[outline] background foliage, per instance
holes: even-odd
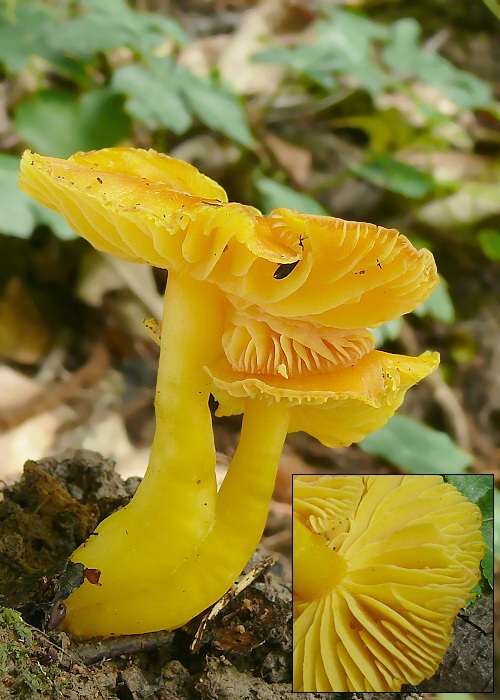
[[[0,354],[13,369],[27,376],[39,376],[54,348],[62,348],[63,368],[51,377],[79,367],[88,352],[88,339],[101,334],[124,373],[126,390],[140,381],[128,365],[138,330],[117,339],[117,314],[108,283],[101,295],[94,293],[103,262],[90,255],[85,243],[76,239],[62,219],[31,201],[16,188],[19,157],[24,148],[64,158],[76,151],[126,144],[166,151],[194,163],[226,187],[231,198],[268,210],[281,205],[312,213],[324,213],[396,227],[420,245],[432,248],[444,281],[429,300],[408,317],[375,330],[380,347],[415,354],[429,347],[442,352],[442,370],[408,398],[404,411],[360,445],[363,462],[357,446],[348,450],[349,469],[402,468],[415,473],[458,473],[468,470],[498,474],[497,460],[500,449],[500,315],[498,310],[500,243],[498,74],[495,70],[494,39],[499,23],[486,4],[395,2],[316,3],[267,0],[260,2],[169,2],[110,0],[0,0]],[[131,273],[120,272],[120,285],[142,298]],[[81,294],[82,280],[93,280]]]

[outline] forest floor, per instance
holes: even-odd
[[[74,639],[64,631],[64,599],[85,580],[83,567],[66,559],[77,545],[91,533],[101,519],[130,500],[140,481],[136,478],[124,480],[115,472],[113,462],[92,451],[78,450],[58,457],[26,462],[22,479],[4,490],[0,514],[0,700],[60,698],[182,700],[292,700],[292,597],[289,576],[289,551],[279,559],[260,546],[243,573],[244,588],[204,624],[202,614],[180,630],[88,640]],[[421,698],[424,691],[463,689],[491,691],[492,647],[492,597],[473,604],[456,619],[455,638],[436,677],[405,693],[376,695],[380,698]],[[266,533],[267,541],[280,541],[283,525],[277,529],[271,514]],[[310,693],[300,696],[307,700],[325,695]]]

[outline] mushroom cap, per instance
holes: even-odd
[[[404,683],[418,684],[436,671],[451,640],[453,619],[472,595],[471,590],[480,579],[480,564],[485,548],[481,530],[481,511],[441,476],[324,476],[320,477],[294,477],[294,516],[299,529],[304,527],[317,544],[322,543],[325,556],[341,557],[343,564],[342,574],[330,586],[318,585],[314,564],[318,558],[316,550],[309,561],[306,551],[296,560],[294,547],[294,565],[300,585],[294,589],[294,690],[314,692],[380,691],[399,691]]]
[[[188,163],[154,151],[124,147],[77,153],[66,160],[41,156],[27,151],[22,155],[19,187],[42,204],[61,213],[73,229],[97,249],[131,261],[147,263],[160,267],[189,272],[198,279],[206,279],[218,264],[223,266],[223,278],[228,274],[240,274],[256,256],[267,257],[275,263],[291,262],[299,256],[278,240],[269,241],[267,228],[256,225],[260,212],[252,207],[227,202],[227,196],[223,188]],[[226,254],[226,246],[232,247]]]
[[[269,401],[288,401],[291,407],[290,432],[304,430],[329,447],[345,446],[359,441],[384,425],[401,404],[408,389],[436,369],[439,363],[438,353],[425,352],[420,357],[409,357],[372,350],[347,367],[337,367],[328,372],[308,372],[298,376],[285,377],[278,373],[263,375],[250,375],[233,368],[226,357],[221,357],[213,366],[205,368],[212,380],[212,391],[219,404],[217,415],[230,415],[244,412],[245,400],[260,395],[268,396]]]
[[[255,208],[229,202],[223,189],[191,165],[154,151],[129,148],[111,148],[87,153],[78,153],[67,160],[44,157],[26,151],[21,162],[20,187],[38,201],[62,214],[76,232],[91,242],[96,248],[127,259],[185,272],[216,284],[242,307],[256,307],[274,316],[302,319],[333,328],[372,327],[410,311],[428,296],[438,281],[433,257],[428,250],[416,250],[406,238],[393,229],[328,217],[304,215],[292,210],[278,208],[265,218]],[[297,263],[282,279],[275,278],[276,266]]]
[[[289,209],[277,209],[265,218],[255,208],[228,202],[224,190],[189,164],[151,150],[112,148],[76,154],[67,160],[49,158],[26,152],[21,163],[20,185],[30,196],[62,213],[74,229],[97,248],[125,258],[167,268],[217,285],[225,295],[225,325],[220,362],[208,368],[223,414],[243,411],[245,399],[263,391],[271,400],[288,400],[293,408],[291,430],[306,430],[329,446],[348,445],[381,427],[399,406],[407,389],[437,367],[437,355],[425,354],[418,358],[404,358],[374,351],[373,335],[366,329],[410,311],[429,295],[439,280],[431,252],[417,249],[395,230],[331,217],[304,215]]]
[[[394,229],[389,229],[369,223],[345,220],[334,217],[302,214],[296,211],[281,208],[273,211],[260,223],[267,226],[273,239],[277,237],[300,254],[300,261],[289,275],[278,281],[273,277],[273,267],[267,260],[259,260],[250,266],[245,275],[234,280],[228,291],[266,310],[269,314],[280,317],[306,319],[319,325],[340,328],[359,328],[374,327],[411,311],[428,297],[439,281],[433,256],[427,249],[416,250],[407,238]]]

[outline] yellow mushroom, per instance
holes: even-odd
[[[404,683],[416,684],[434,675],[451,641],[453,619],[472,595],[471,590],[480,579],[480,564],[485,548],[481,532],[481,511],[440,476],[424,476],[333,476],[294,477],[294,690],[314,692],[365,692],[399,691]]]
[[[330,445],[349,444],[381,426],[400,404],[407,388],[437,367],[437,354],[408,359],[375,351],[371,334],[365,329],[409,311],[428,296],[438,281],[432,254],[417,250],[395,230],[325,217],[310,217],[282,208],[265,217],[251,207],[229,202],[223,189],[188,164],[149,150],[118,148],[78,154],[66,161],[25,153],[22,163],[19,186],[40,202],[62,213],[74,229],[100,250],[169,269],[169,276],[165,298],[156,400],[157,423],[148,470],[134,499],[126,508],[107,518],[71,558],[102,571],[99,588],[86,582],[67,600],[69,629],[84,636],[142,632],[180,626],[217,600],[229,587],[251,555],[263,531],[281,449],[288,430],[306,429]],[[244,412],[241,439],[220,493],[215,493],[215,455],[208,398],[212,390],[221,403],[221,412]]]
[[[157,427],[146,474],[132,503],[100,524],[95,534],[74,553],[73,558],[102,571],[100,588],[86,583],[68,599],[68,627],[81,635],[142,632],[181,625],[223,595],[247,560],[240,561],[226,573],[224,583],[211,590],[204,574],[200,579],[205,592],[198,609],[190,604],[198,597],[181,585],[173,597],[176,606],[166,605],[158,586],[192,556],[199,558],[195,551],[214,528],[216,507],[215,452],[209,403],[210,381],[202,368],[219,354],[226,297],[219,287],[206,281],[222,267],[227,271],[220,276],[241,274],[240,267],[265,254],[275,265],[295,259],[297,255],[279,240],[266,240],[266,229],[256,226],[256,209],[228,203],[224,189],[188,164],[151,151],[121,148],[75,155],[67,161],[24,153],[19,185],[34,198],[61,213],[77,233],[88,239],[96,248],[130,260],[146,262],[169,270],[155,406]]]

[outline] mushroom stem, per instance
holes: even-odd
[[[101,570],[100,587],[84,584],[68,598],[67,624],[72,629],[79,630],[81,617],[97,618],[103,608],[109,606],[117,620],[122,613],[114,603],[122,593],[132,597],[138,588],[142,590],[142,579],[156,581],[177,569],[208,534],[214,523],[216,502],[215,453],[211,416],[208,404],[211,381],[201,367],[220,347],[222,312],[219,289],[174,272],[169,277],[165,299],[156,399],[156,429],[147,471],[137,492],[130,504],[105,519],[89,539],[73,553],[72,559],[89,567]],[[89,631],[92,634],[116,632],[111,626],[108,632]],[[144,631],[131,626],[127,632]],[[122,616],[127,619],[129,612],[125,609]]]
[[[306,600],[313,600],[323,596],[341,581],[347,569],[347,562],[342,556],[328,547],[325,539],[310,530],[295,516],[293,526],[293,538],[294,592]]]
[[[122,589],[117,589],[107,605],[99,605],[99,614],[90,615],[86,610],[72,617],[69,624],[71,631],[82,636],[137,633],[179,627],[214,603],[228,590],[254,552],[264,529],[282,447],[286,437],[289,419],[289,408],[284,401],[270,405],[260,399],[248,400],[239,444],[217,498],[216,517],[210,533],[176,570],[169,574],[168,562],[163,562],[163,553],[158,549],[156,557],[157,567],[152,573],[137,572],[135,584],[131,586],[125,581]],[[69,598],[68,604],[83,588],[93,588],[86,582]]]
[[[161,528],[165,512],[170,522],[175,524],[176,537],[186,542],[198,541],[207,533],[215,514],[216,487],[215,470],[216,459],[211,414],[208,405],[210,390],[210,380],[203,368],[208,358],[213,359],[220,350],[220,339],[222,332],[222,317],[221,294],[219,288],[170,271],[165,295],[155,404],[156,428],[147,471],[129,508],[136,511],[140,518],[147,518],[157,528]],[[186,518],[187,503],[193,517]]]
[[[258,543],[263,532],[274,487],[279,461],[288,430],[290,417],[290,403],[285,400],[279,401],[256,398],[247,399],[239,443],[218,495],[217,506],[216,527],[224,529],[225,537],[230,538],[235,551],[240,549],[245,563],[250,558]],[[246,519],[242,528],[242,514]]]
[[[172,629],[184,624],[218,600],[233,584],[254,552],[261,538],[266,522],[280,457],[288,429],[290,407],[286,401],[268,403],[260,398],[247,400],[239,443],[226,476],[218,494],[215,523],[210,533],[188,560],[161,585],[163,608],[155,611],[151,608],[139,613],[142,620],[148,620],[145,629],[151,629],[162,617],[163,627]],[[175,605],[165,609],[165,601],[175,601]],[[142,606],[143,597],[138,603]]]

